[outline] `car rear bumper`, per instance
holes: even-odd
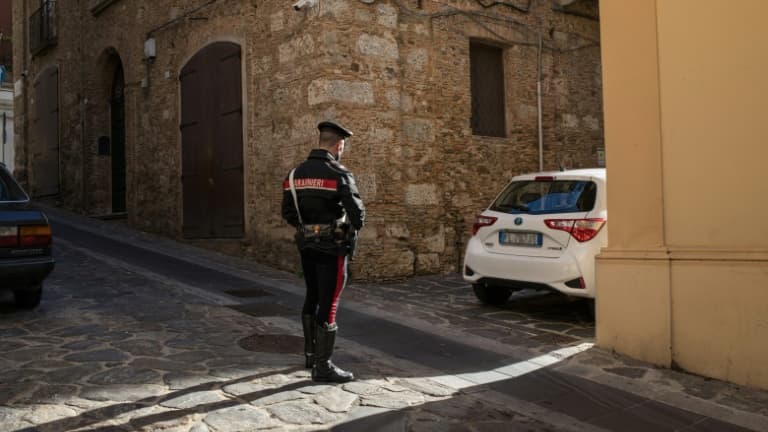
[[[485,282],[490,284],[522,289],[527,288],[545,288],[557,291],[567,295],[582,297],[594,298],[594,256],[585,250],[583,254],[566,253],[557,258],[516,256],[489,252],[483,247],[480,241],[474,238],[468,243],[465,255],[463,274],[463,279],[471,283],[478,283]],[[584,288],[574,288],[567,286],[566,282],[576,280],[583,277],[584,283]]]
[[[43,256],[41,257],[32,257],[5,259],[0,260],[0,288],[19,289],[35,285],[43,281],[51,272],[54,268],[55,264],[54,258],[50,256]]]

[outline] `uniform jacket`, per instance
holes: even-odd
[[[323,149],[315,149],[310,152],[308,159],[297,167],[294,174],[294,183],[302,219],[305,225],[314,224],[330,224],[347,214],[350,225],[356,230],[361,229],[364,223],[365,211],[363,203],[351,172],[337,161],[331,153]],[[288,176],[285,178],[282,205],[282,217],[290,224],[295,227],[299,225],[299,221],[290,188]]]

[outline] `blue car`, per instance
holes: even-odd
[[[30,198],[13,177],[4,164],[0,163],[0,290],[13,290],[15,302],[21,308],[32,309],[38,306],[42,297],[43,282],[56,265],[51,253],[52,233],[47,216],[40,210],[33,208],[30,203]]]

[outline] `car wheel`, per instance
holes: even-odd
[[[495,286],[491,286],[479,283],[480,284],[473,284],[473,290],[476,296],[482,303],[492,305],[500,306],[506,303],[511,295],[511,290],[507,288]]]
[[[24,309],[34,309],[40,304],[42,296],[42,284],[38,284],[34,289],[20,290],[14,290],[14,299],[17,306]]]

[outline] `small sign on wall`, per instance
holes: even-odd
[[[597,156],[597,166],[603,168],[606,166],[605,153],[605,148],[601,146],[597,148],[596,152]]]

